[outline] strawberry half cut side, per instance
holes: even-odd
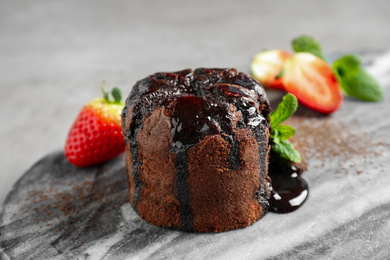
[[[340,85],[339,84],[333,74],[330,66],[323,60],[309,53],[296,53],[287,60],[283,69],[283,84],[286,91],[295,95],[300,103],[312,109],[321,113],[328,114],[337,110],[343,104],[343,97]]]
[[[261,52],[255,55],[252,61],[251,66],[251,73],[253,77],[257,80],[264,86],[268,88],[284,90],[283,82],[281,77],[277,77],[280,72],[283,68],[286,61],[291,55],[289,52],[282,50],[270,50],[268,51]]]

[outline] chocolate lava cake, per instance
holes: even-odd
[[[232,68],[222,69],[212,69],[200,68],[193,70],[186,70],[170,73],[156,73],[137,82],[126,101],[122,116],[123,124],[123,132],[126,144],[126,158],[130,203],[142,218],[156,226],[176,228],[186,231],[203,232],[220,232],[248,226],[260,219],[269,207],[269,199],[272,190],[267,171],[270,146],[268,142],[270,130],[269,120],[270,106],[264,90],[260,84],[248,75]]]

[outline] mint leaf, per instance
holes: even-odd
[[[339,79],[355,75],[358,71],[360,67],[361,62],[361,58],[357,55],[351,54],[352,55],[347,55],[340,58],[333,63],[332,68],[337,79],[338,78]]]
[[[292,115],[296,110],[298,106],[298,102],[296,97],[293,94],[289,93],[284,96],[282,101],[278,106],[275,111],[273,111],[270,115],[270,119],[271,119],[270,123],[272,128],[276,127],[278,125],[284,121]]]
[[[375,102],[380,101],[384,99],[385,93],[384,89],[375,78],[366,71],[360,64],[360,57],[356,55],[347,55],[342,57],[335,62],[332,67],[333,71],[343,90],[347,95],[366,101],[371,101]]]
[[[286,140],[287,139],[291,137],[295,134],[295,129],[292,127],[288,125],[278,125],[271,130],[275,131],[274,130],[278,133],[277,136],[280,141]]]
[[[272,148],[275,152],[279,154],[279,156],[290,161],[297,162],[299,162],[298,163],[302,161],[301,157],[298,151],[296,151],[292,144],[287,140],[282,140],[284,141],[280,141],[278,144],[274,144],[273,143]]]
[[[340,83],[342,87],[346,94],[357,98],[364,101],[368,101],[377,102],[383,100],[385,95],[385,91],[383,87],[377,82],[375,78],[362,68],[360,68],[358,72],[352,77],[342,78]]]
[[[318,41],[313,38],[314,37],[308,36],[301,36],[296,38],[292,41],[292,43],[293,49],[297,52],[307,52],[312,54],[320,58],[326,62],[326,58]]]
[[[270,134],[270,136],[273,142],[273,144],[278,144],[280,142],[278,136],[278,131],[274,128],[273,128]]]

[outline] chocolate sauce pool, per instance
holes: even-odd
[[[302,206],[308,197],[309,191],[308,184],[301,176],[302,170],[296,167],[289,162],[281,158],[275,153],[271,152],[268,171],[268,175],[271,179],[273,190],[270,200],[270,206],[269,210],[278,213],[287,213],[292,212],[296,210]]]

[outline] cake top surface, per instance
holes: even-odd
[[[142,118],[158,107],[164,107],[172,119],[172,127],[173,141],[186,145],[195,144],[207,135],[213,135],[223,133],[227,135],[232,135],[233,129],[245,127],[254,129],[258,127],[263,128],[269,124],[269,116],[270,108],[266,94],[262,86],[246,73],[239,72],[233,68],[213,69],[199,68],[193,70],[189,69],[175,72],[168,72],[156,73],[141,80],[136,83],[126,101],[123,117],[125,121],[129,107],[133,107],[132,111],[133,115],[128,127],[124,121],[124,134],[128,137],[134,136],[136,130],[142,123]]]
[[[151,94],[151,98],[156,97],[163,99],[168,96],[175,95],[185,95],[204,96],[216,94],[215,87],[222,91],[227,95],[235,96],[240,95],[251,97],[261,104],[265,104],[269,106],[265,91],[260,84],[246,73],[240,72],[233,68],[198,68],[193,70],[189,69],[175,72],[162,72],[151,75],[137,82],[134,86],[128,98],[127,103],[134,104],[141,98]]]

